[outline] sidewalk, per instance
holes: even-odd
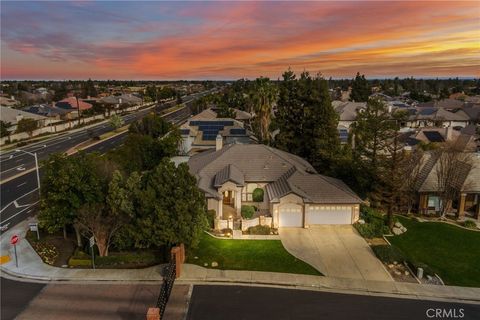
[[[0,256],[10,256],[10,260],[0,266],[0,273],[4,273],[8,276],[16,278],[21,278],[33,280],[54,281],[128,281],[136,282],[149,281],[161,281],[163,278],[161,274],[162,266],[157,266],[141,269],[96,269],[95,271],[91,269],[75,269],[54,267],[44,263],[25,238],[26,231],[28,228],[28,219],[5,232],[1,237],[0,242]],[[17,244],[18,269],[15,264],[14,248],[10,243],[10,238],[15,234],[20,238]]]
[[[451,286],[441,286],[396,282],[365,280],[282,273],[250,271],[241,271],[210,269],[191,264],[184,264],[182,270],[182,276],[176,280],[176,284],[214,283],[256,285],[269,285],[287,287],[306,290],[316,290],[369,295],[391,296],[427,300],[441,300],[480,303],[480,288],[475,288]],[[28,220],[19,224],[1,236],[1,256],[9,255],[11,260],[0,265],[0,271],[8,276],[33,280],[56,281],[77,281],[81,282],[96,281],[128,281],[132,282],[153,281],[162,281],[161,265],[143,269],[99,269],[95,270],[87,269],[74,269],[53,267],[45,264],[25,239],[25,235],[28,225]],[[17,245],[17,252],[19,260],[19,268],[15,266],[13,247],[10,243],[10,239],[15,233],[20,239]]]
[[[451,286],[442,286],[408,283],[339,278],[307,275],[251,271],[244,271],[209,269],[191,264],[184,264],[182,271],[182,276],[176,280],[176,284],[199,283],[222,283],[254,285],[270,285],[288,287],[307,290],[332,291],[332,292],[375,295],[386,296],[402,296],[406,298],[411,298],[425,300],[441,300],[480,303],[480,288],[475,288]]]

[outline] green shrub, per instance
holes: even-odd
[[[241,210],[241,214],[243,218],[247,219],[251,219],[253,216],[255,212],[254,208],[252,206],[248,205],[242,205]]]
[[[211,209],[207,211],[207,218],[209,226],[209,227],[213,229],[214,228],[214,224],[216,216],[216,211],[213,209]]]
[[[470,220],[466,220],[464,223],[464,227],[474,229],[477,227],[475,222]]]
[[[355,223],[354,226],[363,238],[373,238],[377,236],[377,231],[375,227],[375,225],[367,223],[363,224],[357,223]]]
[[[388,263],[393,263],[394,261],[401,262],[402,262],[407,260],[404,254],[397,247],[388,245],[376,245],[378,246],[373,246],[372,249],[377,257],[382,261]]]
[[[254,202],[263,202],[264,198],[264,190],[260,188],[255,188],[257,189],[254,189],[252,194],[252,198]]]
[[[266,225],[262,226],[260,225],[256,225],[258,226],[251,227],[247,229],[248,234],[255,235],[270,235],[271,229],[270,227]]]
[[[90,259],[76,259],[78,258],[71,257],[68,262],[68,265],[72,267],[85,266],[91,266],[92,263]]]

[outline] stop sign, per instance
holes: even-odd
[[[15,245],[18,241],[19,239],[17,235],[14,235],[12,236],[10,241],[12,245]]]

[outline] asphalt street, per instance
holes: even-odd
[[[267,319],[286,320],[317,319],[340,320],[364,320],[435,319],[480,319],[480,305],[466,304],[383,297],[332,293],[291,289],[221,285],[215,286],[200,285],[194,287],[189,306],[187,320],[219,319],[240,320],[263,320]],[[437,309],[442,313],[438,316]]]
[[[56,319],[130,319],[144,319],[148,308],[154,306],[158,297],[160,286],[156,284],[114,284],[96,283],[84,284],[62,283],[43,284],[14,281],[1,278],[1,305],[0,320],[21,319],[51,320]]]
[[[33,298],[36,297],[45,286],[45,284],[14,281],[0,277],[0,304],[1,308],[0,315],[0,320],[8,320],[13,319],[25,309]]]
[[[38,189],[38,185],[35,171],[31,171],[6,182],[2,182],[0,186],[0,227],[5,228],[10,228],[30,216],[36,214],[36,206],[39,198]],[[40,161],[48,158],[51,153],[58,152],[64,152],[82,142],[87,141],[90,137],[86,130],[72,133],[54,138],[43,143],[39,143],[27,146],[20,149],[30,152],[37,152]],[[34,159],[32,156],[23,154],[18,152],[9,152],[1,155],[0,164],[2,177],[1,181],[11,176],[18,174],[25,170],[18,170],[19,167],[26,170],[34,168]],[[186,107],[164,116],[166,120],[176,124],[180,123],[185,120],[191,115],[189,105],[197,98],[205,94],[203,93],[184,97]],[[104,153],[122,144],[128,133],[124,133],[109,139],[101,142],[85,149],[85,152],[97,152]],[[142,110],[142,111],[124,116],[125,123],[130,123],[141,118],[152,110]],[[101,124],[92,128],[95,135],[104,133],[113,130],[109,124]],[[170,104],[156,106],[155,111],[159,112],[172,105]],[[40,168],[40,177],[43,171]]]

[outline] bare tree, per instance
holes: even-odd
[[[412,210],[416,203],[421,174],[422,162],[424,155],[421,150],[417,149],[407,157],[401,171],[402,180],[401,191],[402,197],[400,198],[401,202],[401,206],[407,211],[407,214],[410,214]]]
[[[441,201],[441,218],[444,219],[447,213],[451,210],[453,201],[458,198],[468,175],[472,167],[472,163],[471,154],[463,152],[456,147],[455,144],[446,144],[443,148],[439,149],[440,154],[435,168],[436,172],[438,194]]]

